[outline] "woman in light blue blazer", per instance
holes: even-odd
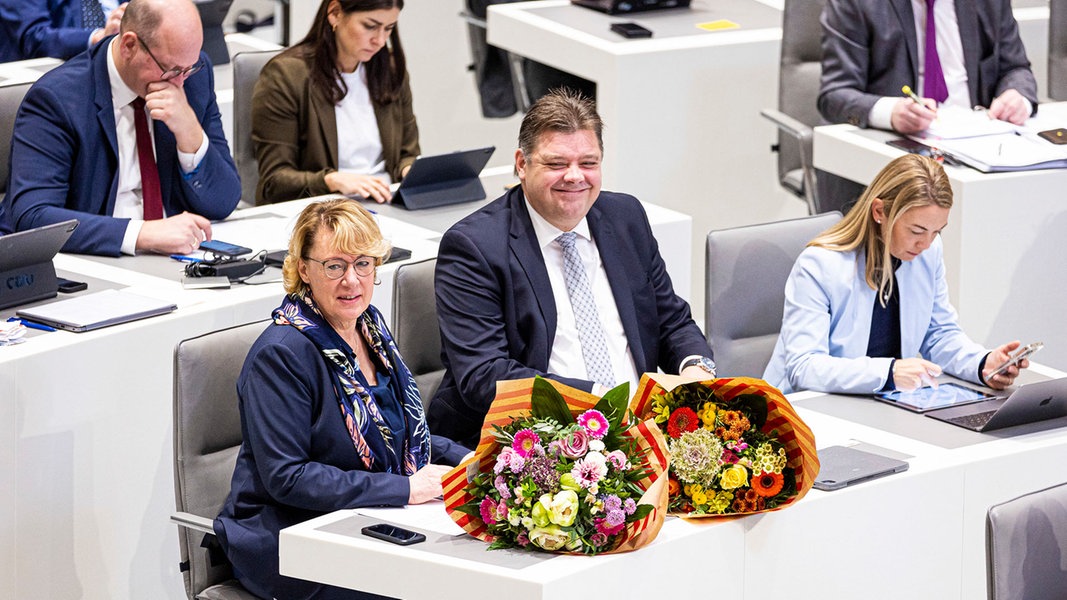
[[[956,377],[998,389],[1011,385],[1019,370],[1015,367],[987,379],[1020,344],[1016,340],[990,351],[970,339],[959,327],[957,313],[949,301],[940,233],[947,224],[953,196],[948,177],[938,162],[911,153],[893,160],[877,176],[857,203],[842,220],[810,242],[796,261],[786,285],[782,330],[763,378],[786,393],[798,390],[864,394],[893,389],[914,389],[932,381],[944,371]]]

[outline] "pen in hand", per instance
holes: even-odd
[[[928,110],[936,112],[936,111],[924,103],[921,98],[916,95],[910,87],[909,85],[903,85],[901,89],[904,95],[909,98],[915,103],[924,108]]]

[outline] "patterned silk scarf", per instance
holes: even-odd
[[[370,305],[357,321],[360,332],[381,365],[391,373],[394,383],[392,388],[401,404],[405,427],[402,438],[395,440],[373,397],[368,391],[370,387],[347,345],[319,312],[311,296],[307,295],[288,294],[272,315],[275,324],[291,326],[299,330],[319,349],[329,369],[336,377],[335,390],[342,415],[356,451],[367,470],[411,475],[430,461],[430,438],[419,391],[411,374],[399,353],[380,312]]]

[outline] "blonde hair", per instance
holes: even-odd
[[[324,230],[332,231],[334,247],[342,253],[375,258],[376,265],[380,265],[387,259],[391,249],[390,243],[384,240],[374,217],[356,201],[344,198],[312,203],[305,207],[296,220],[283,267],[283,280],[286,293],[305,294],[310,288],[301,278],[298,269],[299,261],[309,258],[306,253],[313,247],[318,235]]]
[[[809,242],[808,246],[844,252],[863,248],[866,253],[865,280],[871,288],[877,290],[883,306],[892,292],[893,281],[890,251],[894,226],[898,219],[907,211],[917,207],[934,206],[949,209],[953,202],[953,195],[949,180],[940,163],[932,159],[914,154],[907,154],[893,160],[880,171],[857,202],[843,219]],[[883,203],[886,222],[882,225],[875,223],[872,208],[874,199],[880,199]],[[881,231],[885,231],[886,240],[882,238]]]

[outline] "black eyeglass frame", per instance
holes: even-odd
[[[190,66],[184,67],[173,67],[169,69],[165,67],[158,60],[145,42],[137,34],[137,39],[140,45],[148,54],[153,61],[162,72],[159,80],[166,81],[182,76],[191,76],[203,68],[206,65],[202,59]]]

